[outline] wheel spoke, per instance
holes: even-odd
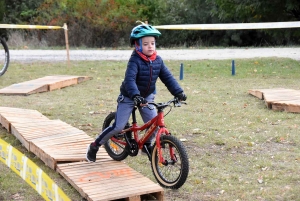
[[[119,154],[123,152],[124,150],[124,146],[118,143],[113,141],[110,139],[108,143],[109,143],[110,147],[110,148],[115,154]]]

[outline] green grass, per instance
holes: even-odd
[[[300,184],[300,155],[299,136],[300,114],[274,111],[267,108],[262,100],[248,94],[248,89],[286,88],[299,90],[300,82],[300,69],[299,62],[289,59],[267,58],[269,59],[253,59],[235,60],[236,68],[236,76],[231,76],[231,60],[215,61],[210,60],[192,61],[184,61],[184,79],[179,81],[188,96],[188,104],[178,108],[174,108],[165,120],[169,129],[176,137],[188,139],[185,143],[190,159],[190,173],[187,181],[183,187],[178,190],[165,190],[166,200],[225,200],[300,200],[299,188]],[[73,126],[83,130],[89,135],[94,137],[100,132],[105,116],[116,108],[116,100],[126,67],[126,62],[106,61],[92,61],[78,62],[72,61],[72,66],[68,68],[65,62],[45,63],[41,62],[27,63],[11,63],[5,75],[0,78],[0,88],[10,85],[50,75],[82,75],[94,77],[90,81],[50,92],[35,94],[28,96],[0,96],[1,106],[24,108],[37,110],[51,119],[59,119]],[[4,164],[0,164],[0,191],[5,192],[5,196],[10,197],[17,193],[25,200],[42,200],[33,189],[16,177]],[[0,137],[13,145],[24,153],[50,175],[67,194],[72,200],[81,200],[81,196],[57,173],[48,168],[37,158],[32,153],[28,153],[14,137],[3,129],[0,132]],[[145,156],[138,156],[125,159],[127,164],[144,175],[155,181],[151,171],[150,164]],[[160,80],[157,85],[157,101],[168,101],[171,96]],[[181,61],[164,61],[176,78],[179,79],[179,69]]]

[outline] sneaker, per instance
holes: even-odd
[[[96,155],[99,149],[99,147],[93,145],[93,143],[91,143],[88,147],[87,149],[86,158],[88,162],[95,162],[96,160]]]

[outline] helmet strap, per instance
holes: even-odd
[[[139,46],[137,42],[136,40],[135,42],[135,49],[140,52],[142,52],[142,38],[137,39],[139,40]]]
[[[142,52],[142,38],[140,38],[139,41],[140,47],[139,51]]]

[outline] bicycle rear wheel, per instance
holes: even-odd
[[[0,76],[1,76],[6,72],[9,65],[9,52],[8,47],[5,41],[6,40],[1,37],[0,38]]]
[[[112,137],[114,138],[114,139],[110,138],[104,145],[104,147],[110,157],[115,160],[120,161],[125,159],[128,155],[128,153],[125,148],[126,140],[125,142],[124,134],[118,134]],[[103,130],[110,126],[114,123],[116,112],[112,112],[114,113],[111,113],[105,118],[102,129]],[[116,141],[117,139],[119,141]],[[118,143],[121,142],[123,143]],[[114,140],[115,138],[116,140]]]
[[[185,182],[188,176],[189,169],[189,165],[188,156],[184,146],[178,139],[173,136],[169,135],[162,135],[161,140],[161,153],[165,160],[165,165],[159,162],[158,150],[156,144],[154,145],[152,153],[151,161],[151,165],[153,173],[157,181],[161,186],[166,188],[177,189],[181,187]],[[171,157],[170,153],[170,149],[173,149],[174,157]],[[175,157],[176,161],[171,159]]]

